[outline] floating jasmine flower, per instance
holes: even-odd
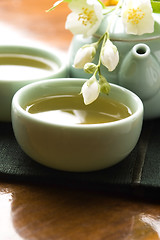
[[[66,22],[66,29],[69,29],[74,35],[78,34],[82,34],[85,38],[86,37],[90,36],[96,32],[102,20],[103,15],[102,10],[102,6],[99,1],[95,0],[71,0],[68,5],[69,7],[72,11],[68,16]]]
[[[76,68],[81,69],[82,69],[86,63],[89,63],[93,61],[91,60],[93,60],[96,53],[96,45],[94,44],[90,44],[92,45],[85,45],[78,50],[75,57],[73,66]]]
[[[81,91],[82,95],[83,95],[84,103],[87,105],[91,103],[97,99],[99,95],[100,89],[99,83],[98,82],[95,76],[93,75],[92,77],[83,84]]]
[[[154,20],[152,14],[152,8],[150,0],[127,0],[123,10],[122,18],[126,28],[127,33],[130,34],[141,35],[145,33],[152,33],[154,30]]]
[[[107,40],[103,48],[102,47],[101,61],[104,66],[109,70],[107,71],[113,71],[116,67],[119,61],[119,54],[116,46],[108,39]]]

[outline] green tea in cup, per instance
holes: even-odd
[[[17,91],[12,100],[12,124],[16,139],[24,152],[34,160],[46,166],[65,171],[83,172],[99,170],[112,166],[126,158],[135,146],[139,138],[142,126],[143,118],[143,105],[141,100],[133,93],[128,90],[112,83],[109,95],[101,94],[92,104],[85,105],[81,94],[79,94],[86,79],[68,78],[55,79],[40,81],[35,83],[29,84]]]
[[[50,61],[50,60],[35,56],[20,54],[0,54],[0,79],[7,80],[25,80],[39,78],[44,78],[53,72],[57,69],[58,69],[58,65],[55,63]]]
[[[25,108],[26,111],[34,115],[35,117],[45,121],[60,124],[97,124],[111,122],[120,120],[129,117],[132,113],[130,109],[124,104],[113,99],[109,97],[100,96],[96,101],[89,105],[85,105],[83,101],[82,95],[76,94],[78,95],[72,95],[68,94],[66,95],[62,95],[48,96],[29,103]]]

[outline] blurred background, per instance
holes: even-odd
[[[7,43],[7,44],[18,43],[25,43],[28,41],[39,41],[44,43],[52,47],[60,48],[59,49],[67,52],[71,39],[72,39],[72,35],[69,31],[65,30],[65,21],[67,15],[70,11],[65,3],[63,3],[59,6],[53,11],[47,13],[46,10],[52,7],[52,6],[55,1],[47,0],[0,0],[0,44]],[[64,30],[65,32],[65,40],[64,37]]]
[[[18,43],[25,43],[28,41],[39,41],[44,43],[52,47],[55,47],[63,51],[67,51],[70,44],[72,38],[72,34],[67,30],[65,30],[65,21],[67,16],[70,11],[66,3],[63,3],[54,10],[47,13],[46,10],[50,9],[57,0],[0,0],[0,44],[7,43],[7,44]],[[104,0],[103,2],[107,5],[112,5],[117,4],[118,0]]]

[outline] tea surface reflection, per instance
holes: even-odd
[[[117,101],[110,98],[103,97],[99,97],[95,102],[89,105],[85,105],[81,95],[60,95],[56,96],[50,96],[40,99],[36,100],[36,101],[29,104],[25,108],[28,112],[34,114],[35,117],[45,121],[54,123],[71,125],[74,124],[95,124],[111,122],[123,119],[131,115],[131,110],[125,105]]]

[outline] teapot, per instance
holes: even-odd
[[[70,77],[83,78],[90,78],[91,74],[85,73],[83,69],[74,69],[73,64],[75,55],[79,48],[86,44],[89,44],[95,42],[104,34],[106,30],[106,26],[111,22],[109,33],[110,39],[117,48],[119,52],[119,63],[114,71],[110,72],[103,66],[101,66],[101,72],[106,78],[108,82],[116,84],[124,87],[132,91],[140,97],[144,105],[144,118],[148,119],[160,117],[160,108],[159,104],[160,100],[160,15],[153,13],[154,21],[154,32],[141,35],[126,34],[123,23],[121,18],[117,15],[114,16],[114,21],[112,18],[112,14],[108,14],[104,17],[100,26],[96,33],[92,36],[84,39],[82,35],[75,35],[72,40],[69,51],[69,61]],[[97,64],[100,49],[99,48],[93,62]]]

